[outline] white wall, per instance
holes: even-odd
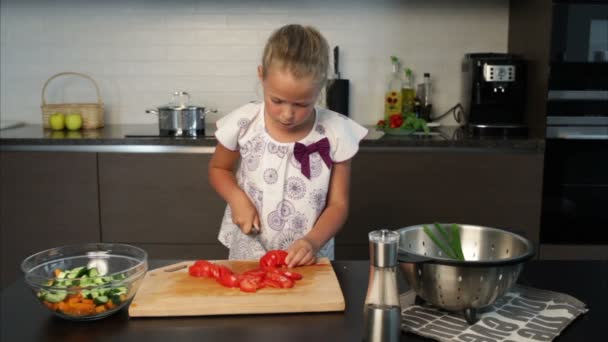
[[[198,1],[194,0],[63,0],[55,1],[1,0],[0,5],[0,92],[0,115],[4,119],[41,123],[40,107],[42,86],[51,75],[63,71],[76,71],[88,74],[98,81],[106,108],[106,122],[111,124],[128,123],[156,123],[156,118],[144,113],[145,109],[167,103],[173,90],[188,90],[196,104],[218,108],[222,114],[248,101],[261,98],[255,70],[265,41],[273,29],[291,22],[314,25],[323,32],[331,44],[341,47],[342,76],[351,80],[351,116],[362,124],[374,123],[382,116],[384,87],[390,68],[389,56],[395,54],[422,79],[422,72],[431,72],[434,84],[434,108],[441,113],[460,100],[460,63],[465,52],[505,52],[507,47],[508,0],[255,0]],[[50,83],[46,93],[48,102],[84,102],[94,99],[94,92],[86,82],[64,77]]]

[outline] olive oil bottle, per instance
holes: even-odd
[[[404,71],[405,76],[405,80],[403,84],[403,87],[401,91],[402,95],[402,114],[410,113],[414,113],[414,106],[415,92],[414,87],[412,70],[407,67]]]
[[[399,75],[399,69],[400,65],[398,58],[394,56],[391,56],[392,72],[389,78],[388,86],[385,95],[384,104],[385,102],[384,115],[384,119],[388,122],[391,115],[397,114],[401,114],[402,110],[402,94],[403,82]]]

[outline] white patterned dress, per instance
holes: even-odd
[[[287,250],[294,241],[302,237],[310,230],[325,207],[331,173],[331,169],[326,165],[317,151],[309,155],[310,169],[310,179],[302,174],[300,165],[293,152],[295,143],[282,143],[275,140],[268,134],[265,125],[263,103],[250,103],[239,108],[218,120],[215,136],[222,145],[231,150],[240,152],[241,159],[236,176],[239,185],[249,197],[257,209],[261,224],[261,232],[257,238],[242,233],[238,226],[232,222],[230,207],[226,207],[218,238],[220,242],[229,248],[229,259],[259,259],[267,250],[278,249]],[[345,161],[353,157],[358,150],[359,142],[367,133],[367,129],[345,116],[323,108],[316,107],[315,123],[308,135],[298,142],[307,145],[314,143],[324,138],[328,138],[330,145],[330,158],[335,163]],[[333,238],[320,249],[316,256],[334,258],[334,242]]]

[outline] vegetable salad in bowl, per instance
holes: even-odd
[[[65,246],[43,251],[30,256],[23,261],[21,267],[25,275],[25,280],[41,304],[60,317],[72,320],[91,320],[103,318],[112,314],[127,306],[135,294],[148,268],[146,252],[140,248],[123,244],[91,243],[79,245]]]

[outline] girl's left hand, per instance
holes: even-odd
[[[318,247],[317,249],[312,242],[305,238],[303,238],[295,241],[287,250],[288,254],[285,260],[289,268],[292,268],[298,266],[312,265],[312,264],[316,263],[316,255],[318,251]]]

